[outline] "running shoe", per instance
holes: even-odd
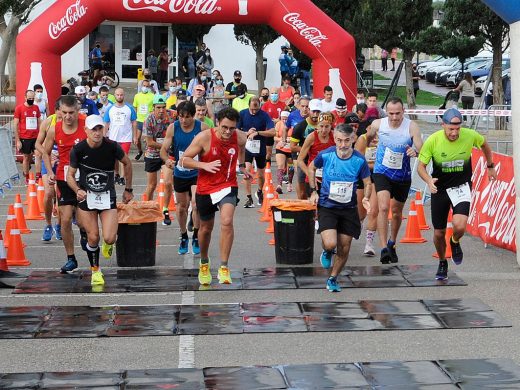
[[[88,239],[86,232],[84,230],[80,229],[80,243],[82,250],[86,252],[87,251],[87,247]]]
[[[257,200],[257,204],[258,206],[262,206],[263,202],[263,193],[260,189],[255,192],[255,196]]]
[[[381,250],[380,262],[383,264],[390,264],[388,263],[392,262],[392,257],[389,248],[386,247],[382,249]]]
[[[364,255],[367,256],[371,257],[375,256],[375,251],[372,240],[368,240],[367,238],[366,244],[364,250]]]
[[[461,264],[463,260],[463,252],[461,247],[460,242],[456,243],[453,240],[453,235],[450,239],[450,245],[452,253],[452,258],[453,262],[457,265]]]
[[[244,205],[244,208],[254,208],[255,206],[251,197],[247,197],[247,199]]]
[[[208,263],[204,264],[203,263],[199,263],[199,267],[198,280],[201,285],[210,285],[212,280],[212,278],[210,270],[210,261],[208,258]]]
[[[278,185],[276,189],[276,192],[279,194],[283,194],[283,190],[281,185]]]
[[[52,225],[47,225],[44,230],[43,233],[42,237],[42,241],[50,241],[52,238],[53,234],[53,230]]]
[[[93,286],[100,285],[104,285],[105,283],[103,275],[104,274],[100,271],[92,271],[91,281],[91,285]]]
[[[171,221],[172,222],[170,218],[169,212],[168,210],[164,210],[163,213],[164,218],[162,224],[162,225],[167,226],[171,225]]]
[[[71,272],[78,268],[78,264],[77,261],[70,259],[68,259],[64,266],[61,267],[61,273],[64,274]]]
[[[55,236],[56,240],[62,240],[61,225],[59,224],[55,224],[54,228]]]
[[[331,267],[332,259],[334,252],[335,251],[329,251],[323,250],[321,255],[320,258],[320,262],[322,266],[324,269],[328,269]]]
[[[113,251],[113,244],[108,244],[104,242],[103,241],[101,248],[101,252],[104,258],[105,257],[107,259],[111,258]]]
[[[232,282],[231,276],[230,275],[230,271],[228,267],[226,266],[220,266],[218,270],[218,279],[220,284],[231,284]]]
[[[326,287],[328,291],[333,292],[340,292],[341,290],[341,288],[338,283],[336,277],[329,277],[327,280]]]
[[[196,255],[200,254],[200,248],[198,238],[193,238],[192,241],[192,251],[194,255]]]
[[[435,278],[437,280],[443,281],[448,279],[448,264],[447,260],[440,260],[437,272]]]
[[[189,249],[189,239],[187,238],[181,238],[180,245],[179,244],[178,254],[181,255],[187,254]]]
[[[143,153],[141,150],[140,153],[139,151],[135,157],[135,160],[138,161],[139,161],[143,154]]]
[[[389,240],[387,244],[387,249],[388,247],[391,258],[391,263],[397,263],[398,261],[398,256],[397,256],[395,243]]]

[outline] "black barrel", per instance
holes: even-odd
[[[276,264],[291,264],[295,265],[304,264],[313,264],[314,249],[315,223],[314,219],[315,211],[311,210],[293,211],[281,210],[274,207],[273,209]]]
[[[157,228],[157,222],[149,222],[151,223],[129,224],[124,224],[120,223],[118,227],[118,236],[116,244],[117,258],[117,264],[121,267],[142,267],[155,265]]]

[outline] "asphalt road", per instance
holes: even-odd
[[[467,236],[462,241],[465,257],[464,263],[456,268],[456,273],[469,284],[464,287],[399,288],[365,288],[343,289],[342,293],[332,294],[325,290],[209,291],[174,293],[81,294],[57,295],[12,295],[10,290],[0,290],[0,306],[48,305],[151,305],[189,303],[348,301],[371,299],[415,300],[420,299],[479,298],[512,323],[512,328],[489,329],[365,332],[252,334],[209,336],[105,338],[31,339],[0,340],[0,372],[73,371],[129,369],[255,365],[396,360],[420,360],[462,358],[511,358],[520,364],[519,268],[514,253],[494,248],[485,248],[479,239]],[[235,220],[235,239],[230,264],[231,268],[259,268],[276,265],[273,247],[267,244],[269,236],[264,233],[265,223],[259,223],[257,209],[243,209],[243,200],[237,209]],[[22,236],[27,245],[25,252],[32,265],[25,268],[12,268],[15,272],[26,273],[39,269],[59,269],[66,257],[60,241],[41,242],[43,222],[28,222],[33,234]],[[171,227],[159,226],[156,267],[194,267],[198,260],[190,256],[177,256],[179,230],[175,220]],[[422,244],[404,244],[397,246],[401,264],[431,264],[437,261],[430,256],[434,252],[431,230],[423,233],[429,242]],[[367,258],[362,255],[364,242],[364,237],[353,244],[349,261],[350,265],[379,265],[378,258]],[[134,166],[134,186],[136,195],[140,197],[145,185],[143,162],[136,162]],[[7,206],[12,203],[16,192],[25,192],[24,188],[16,185],[0,202],[0,220],[3,227],[7,212]],[[218,257],[218,229],[216,229],[210,252],[216,265]],[[87,258],[78,246],[77,253],[81,267],[87,267]],[[314,264],[319,266],[320,242],[316,236]],[[115,257],[103,267],[116,267]],[[426,207],[427,220],[430,221],[428,203]]]

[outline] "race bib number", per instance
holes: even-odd
[[[145,115],[148,114],[149,106],[146,104],[141,104],[139,107],[139,111],[138,109],[139,114]]]
[[[368,147],[365,152],[365,158],[368,162],[372,162],[376,160],[376,150],[378,150],[374,147]]]
[[[452,203],[453,207],[457,206],[460,202],[471,202],[471,193],[469,183],[465,183],[456,187],[448,188],[446,191]]]
[[[35,117],[27,117],[26,120],[26,130],[37,130],[37,118]]]
[[[399,152],[395,152],[388,148],[386,148],[385,151],[383,159],[383,165],[391,169],[401,169],[403,161],[404,153]]]
[[[124,126],[126,118],[126,114],[122,112],[116,112],[112,121],[113,124],[117,126]]]
[[[88,113],[88,109],[83,108],[79,110],[79,113],[82,114],[87,115]]]
[[[334,181],[330,183],[329,199],[330,199],[340,203],[348,203],[352,200],[353,188],[354,182],[342,182]]]
[[[69,165],[65,165],[64,168],[64,180],[66,181],[68,173]],[[76,170],[75,176],[75,180],[78,182],[80,178],[80,174],[79,170]]]
[[[315,177],[320,178],[324,177],[323,176],[323,168],[318,168],[320,169],[316,169],[315,173]]]
[[[102,192],[97,192],[87,191],[87,208],[94,210],[105,210],[110,209],[110,191]]]
[[[228,187],[221,190],[211,194],[210,195],[212,202],[213,205],[217,204],[228,195],[231,193],[232,189],[232,187]]]
[[[162,145],[164,141],[164,138],[158,138],[157,137],[156,142]]]
[[[257,154],[260,153],[260,140],[248,140],[246,143],[245,147],[249,152],[253,154]]]
[[[179,162],[177,165],[177,169],[178,171],[185,172],[192,171],[192,169],[190,169],[182,167],[180,163],[184,153],[184,151],[179,151]],[[199,161],[199,158],[197,154],[192,160]]]

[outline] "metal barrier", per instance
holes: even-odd
[[[12,122],[13,122],[14,116],[15,115],[0,115],[0,127],[6,128],[8,132],[8,141],[11,149],[13,149],[14,129]]]
[[[489,133],[489,125],[491,121],[490,118],[491,116],[495,117],[494,116],[489,114],[493,111],[498,110],[511,110],[511,105],[500,105],[496,104],[498,105],[490,105],[487,110],[486,123],[486,132]]]

